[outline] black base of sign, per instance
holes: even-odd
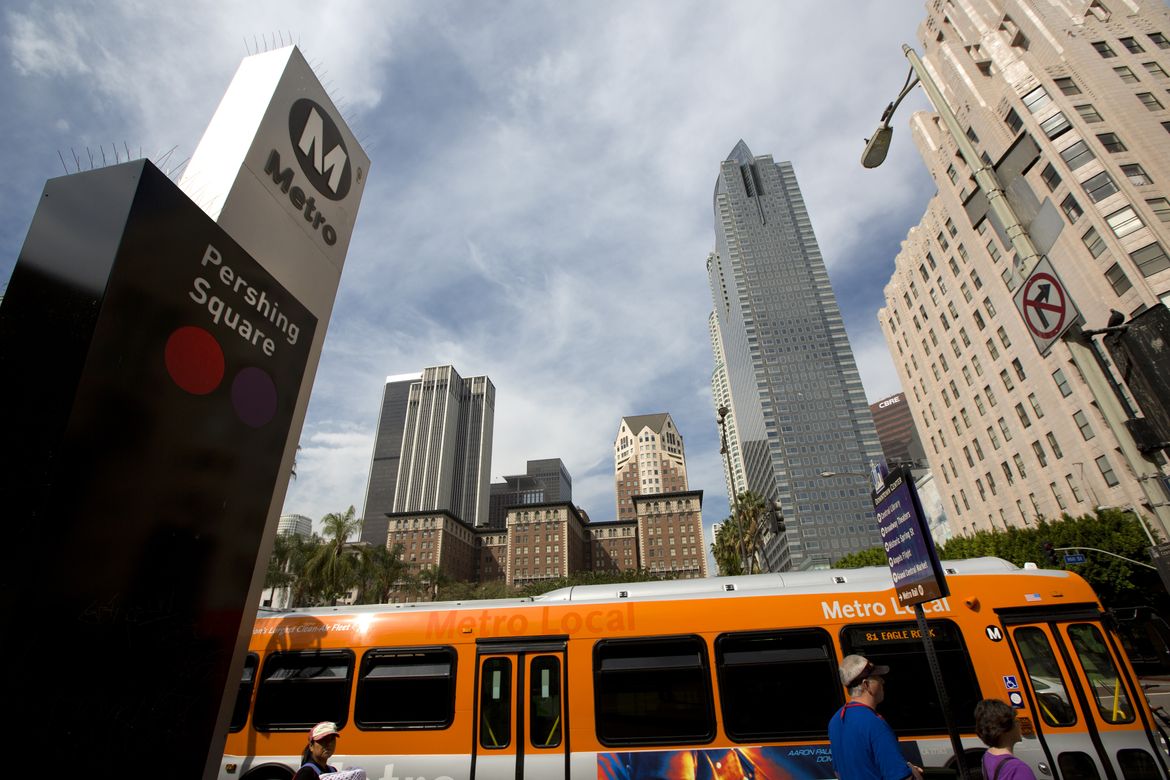
[[[20,754],[78,772],[117,773],[117,766],[159,777],[199,777],[204,769],[226,687],[238,687],[226,677],[242,622],[253,619],[245,603],[274,487],[281,478],[280,465],[316,322],[315,318],[150,163],[140,161],[48,181],[0,310],[0,397],[7,446],[0,448],[0,498],[10,552],[0,580],[11,610],[2,650],[10,717],[27,726],[19,731]]]

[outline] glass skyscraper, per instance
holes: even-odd
[[[770,155],[755,157],[741,139],[721,166],[714,193],[715,251],[708,257],[707,268],[715,310],[716,365],[712,383],[729,389],[729,417],[735,429],[734,492],[750,490],[779,503],[786,527],[784,535],[765,528],[764,551],[768,570],[778,571],[826,566],[846,554],[879,545],[867,473],[883,456],[841,316],[791,163],[774,161]],[[726,404],[727,394],[719,394],[714,405]],[[837,472],[839,476],[824,478],[821,472]]]

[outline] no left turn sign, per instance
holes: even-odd
[[[1047,258],[1042,258],[1014,296],[1015,303],[1033,340],[1041,354],[1045,354],[1051,346],[1078,317],[1079,313]]]

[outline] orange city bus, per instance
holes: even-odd
[[[341,734],[332,763],[340,769],[364,768],[370,780],[524,778],[776,778],[818,780],[834,777],[827,737],[827,721],[845,700],[836,665],[845,654],[860,653],[891,668],[881,712],[897,733],[909,761],[929,767],[954,766],[953,753],[913,612],[897,606],[888,568],[865,568],[567,588],[532,599],[315,608],[263,614],[257,620],[219,775],[224,780],[287,780],[299,766],[309,727],[324,719],[338,722]],[[977,766],[983,747],[974,733],[973,708],[982,697],[1002,698],[1016,705],[1026,736],[1015,750],[1043,780],[1169,780],[1167,756],[1135,674],[1103,609],[1086,581],[1071,572],[1019,568],[998,558],[944,562],[952,595],[924,606],[968,765]]]

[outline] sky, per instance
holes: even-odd
[[[870,403],[902,390],[876,319],[901,241],[936,190],[908,136],[910,115],[928,104],[917,91],[899,108],[889,160],[875,171],[859,166],[862,147],[909,71],[900,45],[914,42],[924,5],[906,0],[614,1],[217,2],[7,0],[0,17],[0,129],[8,184],[0,190],[0,287],[11,274],[46,179],[131,156],[152,158],[177,179],[244,56],[293,41],[304,51],[372,161],[301,438],[297,477],[289,487],[284,510],[314,518],[363,503],[384,378],[450,363],[464,376],[489,375],[497,390],[492,478],[524,472],[527,459],[560,457],[572,475],[574,501],[597,522],[615,518],[612,444],[622,416],[669,411],[685,441],[690,488],[703,490],[706,526],[728,514],[709,379],[713,364],[706,322],[711,305],[704,260],[714,246],[712,194],[720,162],[742,138],[754,153],[792,162],[833,284]]]

